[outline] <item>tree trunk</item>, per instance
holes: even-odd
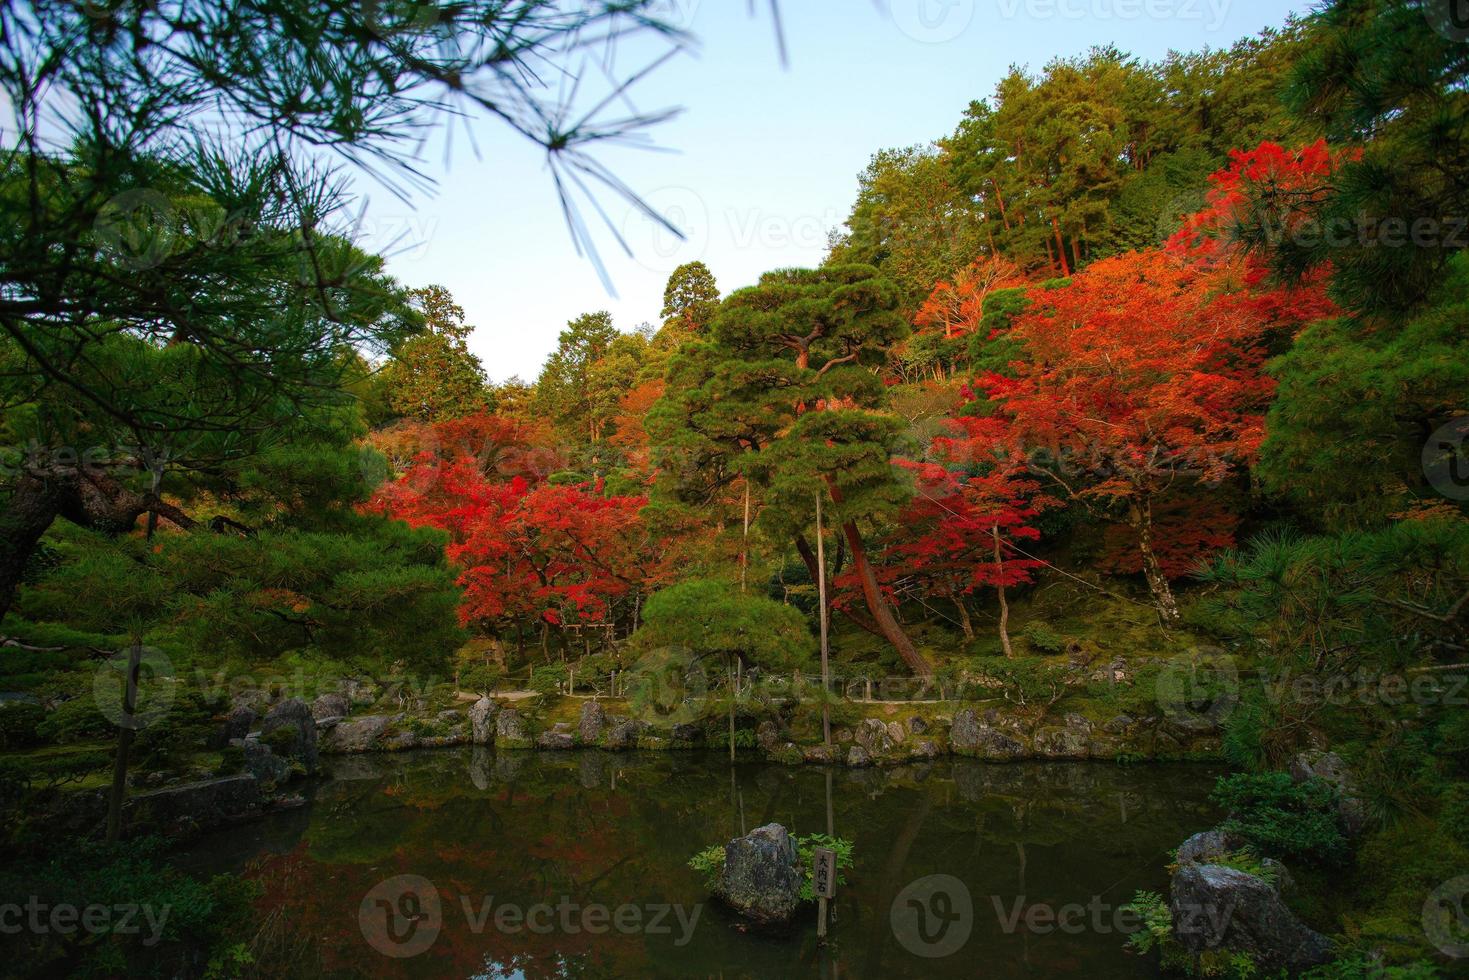
[[[1051,222],[1056,244],[1057,254],[1060,263],[1061,271],[1063,277],[1068,277],[1072,274],[1067,261],[1065,244],[1059,229],[1059,224],[1057,218],[1052,214]]]
[[[122,828],[122,813],[126,790],[126,781],[129,755],[134,736],[137,685],[140,668],[142,647],[140,639],[135,638],[130,650],[123,692],[123,710],[118,735],[112,782],[109,793],[106,838],[109,843],[120,839]]]
[[[742,595],[746,592],[748,560],[748,547],[750,524],[750,489],[748,477],[744,477],[744,497],[742,543],[740,565],[740,589]]]
[[[817,581],[819,577],[816,554],[804,537],[798,533],[794,539],[795,548],[803,561],[813,582]],[[887,638],[874,623],[850,609],[841,609],[840,612],[850,621],[872,635],[885,639]],[[841,565],[840,559],[836,564],[833,574],[839,573]],[[843,539],[838,539],[840,544]]]
[[[1130,504],[1130,520],[1137,532],[1144,576],[1162,618],[1167,625],[1178,621],[1180,614],[1169,584],[1153,549],[1152,536],[1151,502],[1145,499],[1140,502],[1134,499]]]
[[[60,495],[54,483],[29,474],[21,476],[11,495],[7,508],[0,518],[0,618],[8,611],[29,558],[34,551],[41,537],[60,511]]]
[[[1013,651],[1008,633],[1008,606],[1005,588],[1003,584],[998,584],[997,591],[1000,612],[998,630],[1004,654],[1007,658],[1013,657]],[[992,530],[994,541],[994,551],[997,573],[1003,574],[1003,555],[998,524]]]
[[[198,523],[179,509],[158,499],[157,493],[147,494],[132,491],[108,474],[92,468],[54,467],[24,472],[14,485],[6,511],[0,518],[0,618],[9,610],[25,567],[41,536],[57,516],[83,527],[112,535],[131,531],[143,513],[151,511],[154,525],[159,516],[186,530]]]
[[[960,624],[966,639],[972,641],[975,636],[971,618],[961,594],[952,593],[950,597],[960,618]]]
[[[902,658],[920,678],[932,677],[933,670],[927,660],[916,648],[896,620],[887,601],[881,592],[874,572],[866,556],[859,530],[853,520],[842,523],[842,531],[852,555],[853,567],[858,576],[869,612],[882,634],[894,647]],[[834,503],[841,503],[840,492],[832,478],[828,477],[827,482]]]

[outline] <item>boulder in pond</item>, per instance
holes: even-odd
[[[522,744],[528,744],[530,736],[524,719],[517,709],[509,708],[499,712],[495,720],[497,741],[511,740]]]
[[[1178,865],[1197,864],[1210,864],[1231,853],[1240,850],[1244,845],[1243,839],[1233,834],[1216,829],[1195,834],[1181,844],[1174,855]]]
[[[672,726],[669,737],[675,742],[693,743],[702,741],[704,737],[704,730],[702,726],[695,722],[677,723]]]
[[[378,741],[390,724],[395,720],[395,716],[382,715],[374,716],[369,715],[351,719],[343,719],[324,734],[321,745],[323,750],[330,753],[356,753],[365,752],[378,747]]]
[[[312,718],[318,721],[328,718],[340,718],[349,714],[350,706],[348,700],[344,695],[334,692],[330,692],[319,695],[313,702],[311,706]]]
[[[469,710],[472,743],[476,745],[486,745],[493,744],[496,730],[495,726],[496,716],[500,710],[498,701],[483,695]]]
[[[635,747],[642,725],[637,721],[615,716],[610,719],[602,741],[603,746],[609,750],[620,751]]]
[[[955,714],[950,728],[950,744],[957,750],[972,750],[979,746],[981,724],[974,710],[970,708],[963,708]]]
[[[257,712],[250,706],[242,704],[234,707],[227,714],[216,737],[216,745],[221,746],[229,745],[233,740],[246,738],[257,718]]]
[[[193,832],[222,826],[258,815],[263,805],[259,782],[248,773],[184,784],[135,794],[127,801],[125,811],[126,823],[130,833],[158,831],[170,835]]]
[[[300,762],[308,773],[316,772],[318,763],[318,744],[315,720],[305,702],[298,698],[289,698],[275,705],[266,715],[261,727],[261,736],[280,754]],[[285,734],[272,738],[277,731]]]
[[[755,829],[746,835],[729,841],[725,846],[725,861],[716,886],[715,895],[746,919],[762,924],[787,923],[799,907],[802,876],[795,843],[783,826],[773,823]]]
[[[544,732],[536,739],[536,748],[554,750],[568,750],[575,747],[575,741],[573,735],[568,731],[553,730]]]
[[[854,732],[854,740],[857,746],[864,750],[869,757],[876,758],[890,754],[893,748],[893,739],[886,724],[877,719],[868,718],[860,722]]]
[[[586,701],[581,707],[578,728],[578,735],[582,743],[586,745],[596,745],[600,739],[607,721],[606,711],[600,702],[594,701]]]
[[[846,766],[854,768],[859,768],[872,765],[873,761],[869,753],[860,745],[852,745],[849,749],[846,756]]]
[[[1245,954],[1264,972],[1284,970],[1294,973],[1331,960],[1333,947],[1328,939],[1303,924],[1284,904],[1276,887],[1249,873],[1220,865],[1190,864],[1182,866],[1173,877],[1170,898],[1176,940],[1189,952],[1195,955],[1211,951]]]
[[[244,769],[258,781],[272,786],[289,781],[292,775],[292,766],[288,760],[275,755],[269,746],[254,738],[247,738],[233,742],[242,750]]]

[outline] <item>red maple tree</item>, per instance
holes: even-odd
[[[1154,502],[1165,492],[1222,481],[1256,456],[1263,434],[1263,417],[1274,383],[1260,370],[1269,318],[1247,292],[1219,291],[1219,280],[1204,268],[1165,251],[1126,254],[1097,262],[1075,277],[1069,288],[1044,291],[1015,324],[1014,333],[1025,344],[1026,358],[1011,365],[1016,377],[987,376],[980,383],[1010,421],[1010,430],[1020,450],[1045,453],[1044,470],[1075,499],[1116,504],[1133,532],[1143,573],[1165,620],[1177,619],[1178,610],[1155,546]]]

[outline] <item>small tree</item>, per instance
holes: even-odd
[[[650,596],[643,610],[644,624],[634,636],[634,643],[644,650],[672,647],[686,648],[696,658],[715,656],[724,658],[728,676],[734,677],[736,661],[771,670],[794,669],[808,663],[816,647],[804,616],[797,609],[763,596],[743,594],[719,581],[696,579],[667,588]],[[735,693],[731,685],[729,717],[731,759],[734,755]]]

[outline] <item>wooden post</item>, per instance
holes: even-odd
[[[834,896],[836,872],[836,852],[830,848],[818,847],[813,850],[813,889],[818,899],[818,937],[824,939],[827,934],[828,900]]]

